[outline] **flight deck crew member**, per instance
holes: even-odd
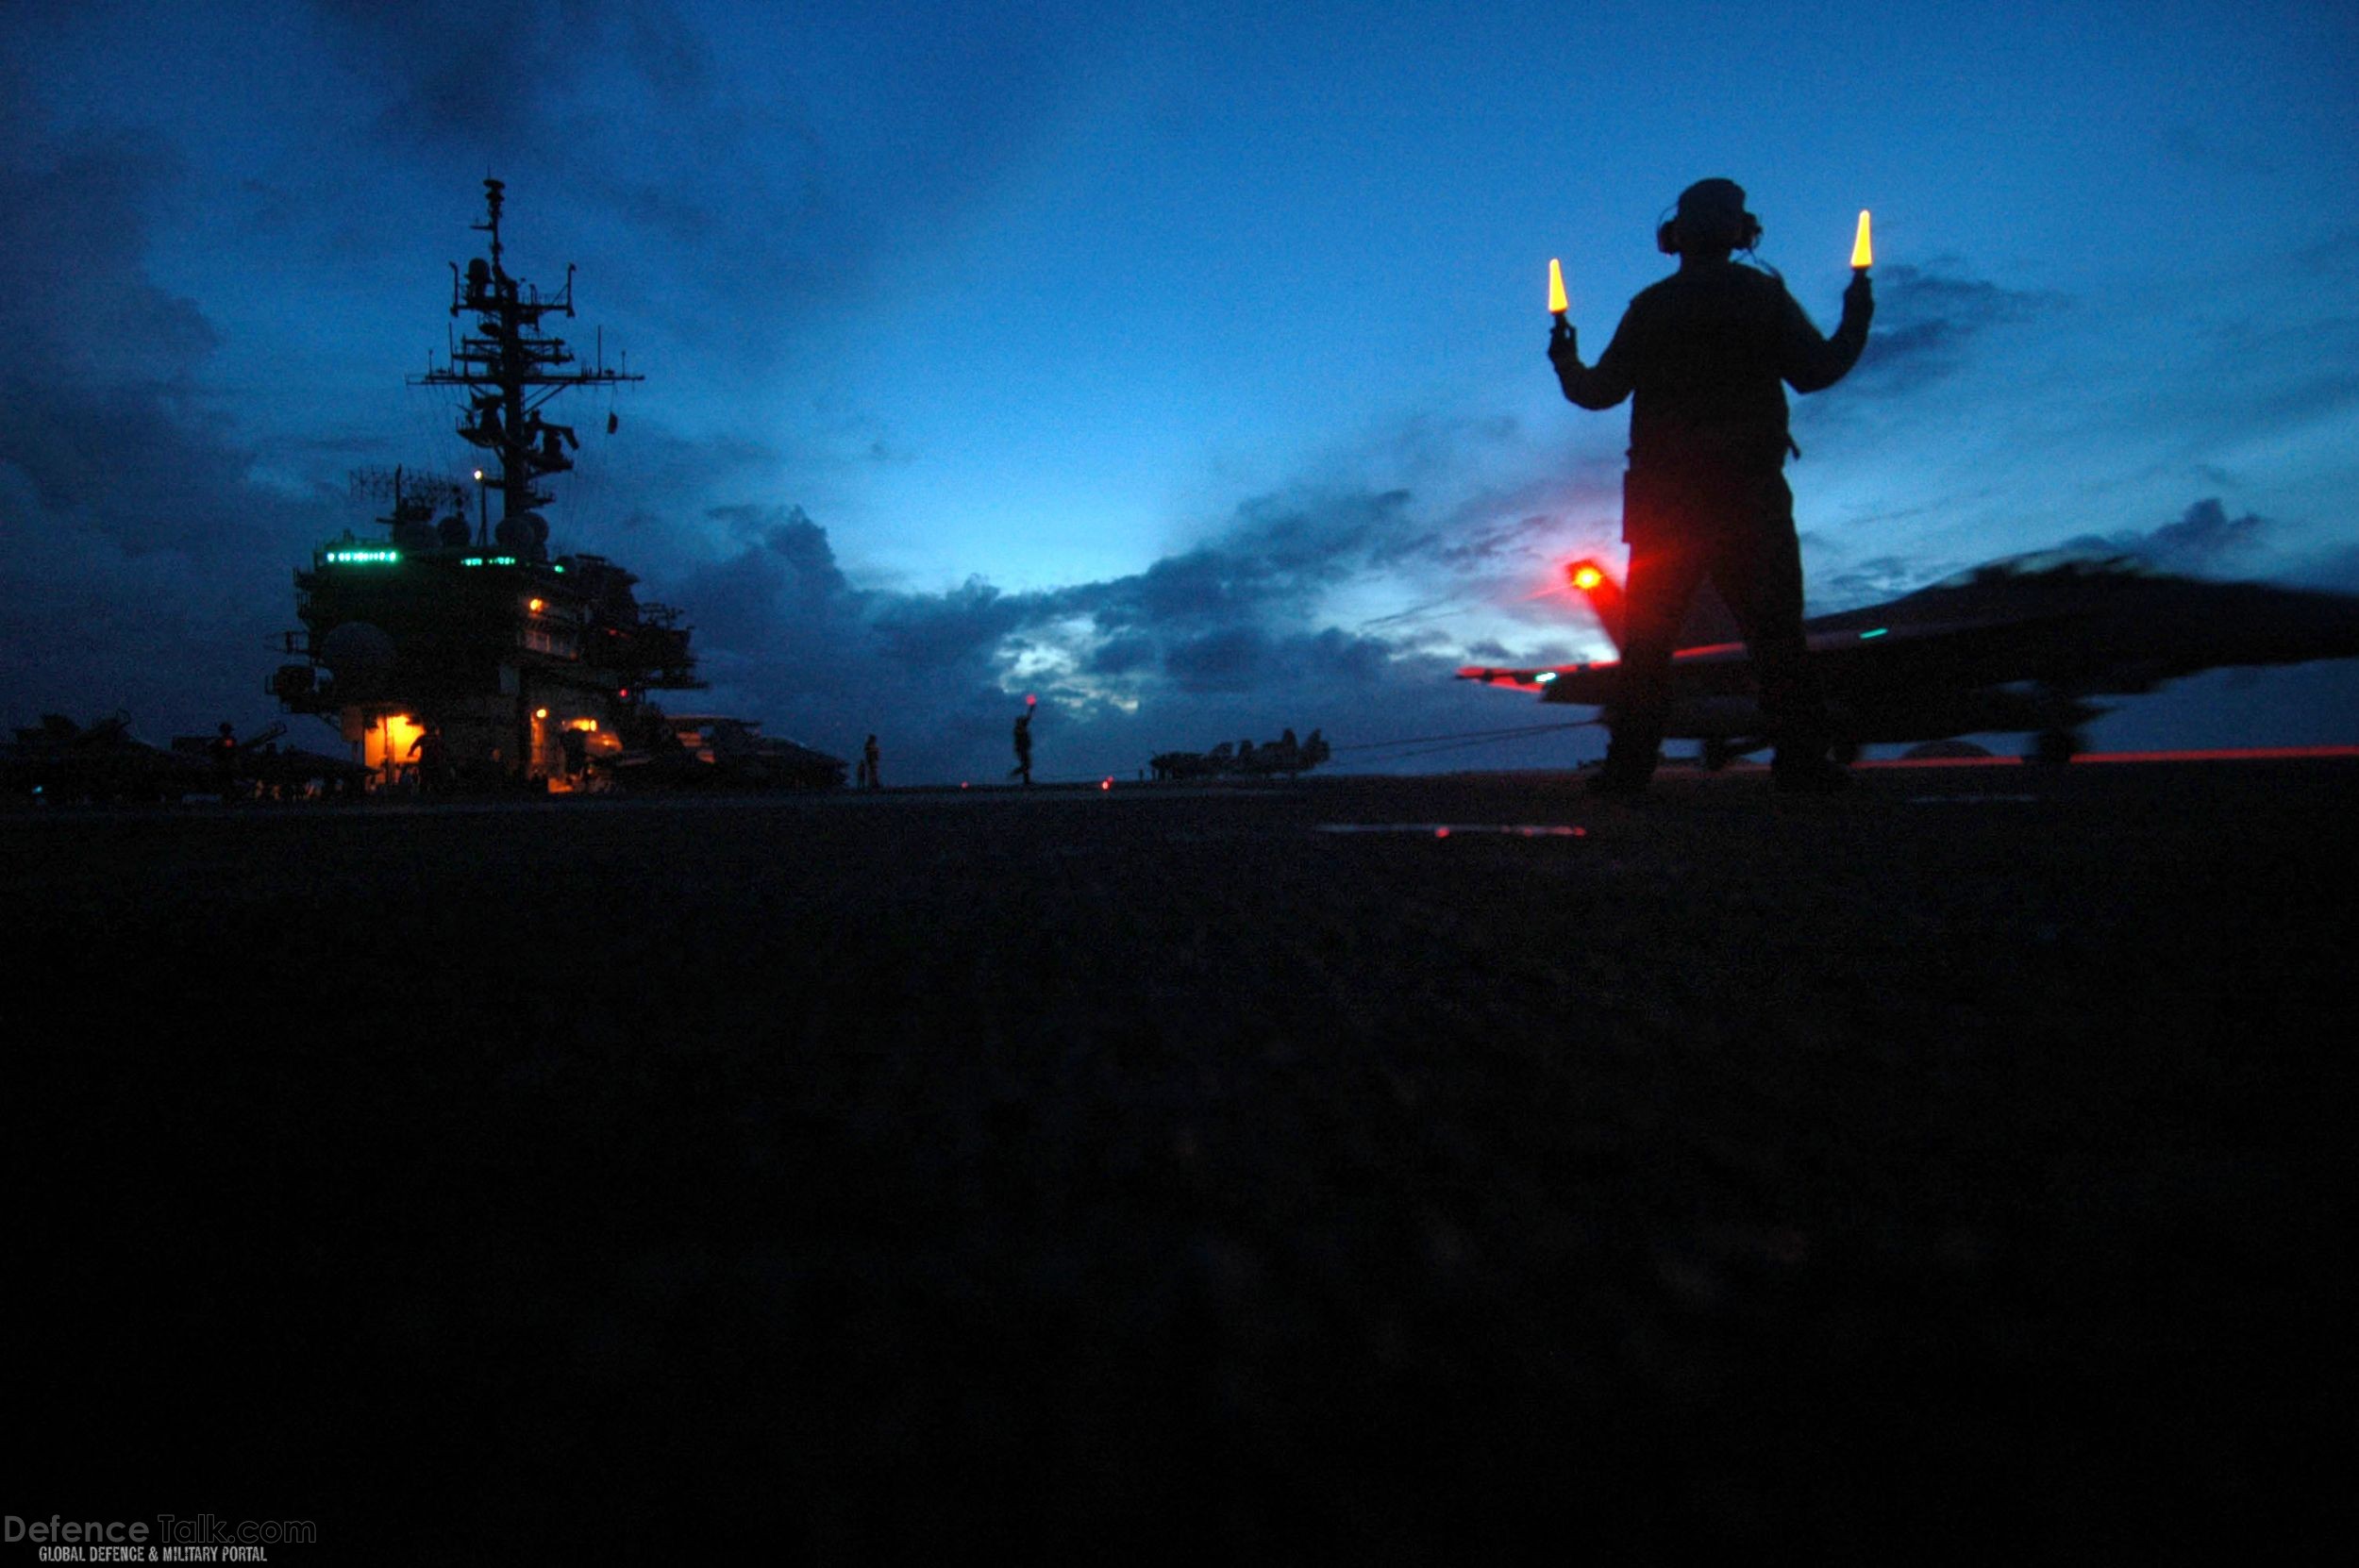
[[[216,738],[207,745],[213,764],[216,787],[222,800],[226,803],[236,798],[239,771],[239,748],[232,725],[225,720],[218,725]]]
[[[880,750],[877,735],[871,732],[865,739],[860,766],[861,781],[868,790],[880,789]]]
[[[1011,772],[1011,776],[1018,776],[1027,788],[1031,784],[1032,750],[1030,726],[1033,715],[1033,707],[1029,701],[1026,709],[1013,723],[1012,742],[1017,764]]]
[[[559,732],[564,775],[573,787],[578,788],[586,777],[588,766],[588,747],[586,732],[569,726]]]
[[[1843,788],[1849,776],[1828,759],[1829,722],[1802,632],[1802,576],[1790,491],[1781,471],[1791,445],[1784,386],[1805,393],[1830,387],[1852,368],[1865,344],[1874,302],[1865,271],[1855,272],[1835,334],[1824,339],[1775,275],[1733,261],[1732,252],[1755,245],[1762,230],[1733,181],[1707,178],[1682,192],[1672,218],[1658,228],[1658,248],[1680,259],[1677,272],[1636,295],[1596,366],[1581,363],[1572,329],[1560,317],[1548,349],[1566,399],[1587,409],[1605,409],[1633,398],[1622,537],[1629,547],[1621,693],[1613,714],[1607,760],[1590,787],[1607,795],[1636,796],[1650,779],[1664,735],[1675,641],[1690,599],[1707,575],[1718,588],[1742,627],[1776,749],[1772,776],[1778,789],[1815,793]]]

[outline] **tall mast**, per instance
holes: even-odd
[[[568,265],[564,289],[550,297],[505,271],[500,229],[504,182],[485,179],[487,219],[472,227],[490,236],[488,259],[472,259],[463,272],[453,262],[454,289],[451,317],[473,314],[476,324],[452,345],[448,365],[433,365],[410,384],[467,388],[471,402],[457,429],[461,438],[490,453],[483,483],[502,493],[502,525],[516,518],[528,535],[510,530],[508,539],[520,554],[542,555],[547,531],[534,510],[554,499],[536,480],[575,466],[566,453],[579,445],[574,427],[546,421],[540,410],[567,388],[641,381],[644,378],[602,364],[579,366],[563,340],[543,332],[542,320],[552,312],[573,317],[573,265]]]

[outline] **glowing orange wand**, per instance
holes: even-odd
[[[1870,220],[1869,210],[1862,209],[1859,216],[1854,244],[1849,264],[1854,271],[1864,273],[1873,265]]]
[[[1548,309],[1559,325],[1567,325],[1569,303],[1559,259],[1551,258],[1548,266]]]

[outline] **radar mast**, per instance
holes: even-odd
[[[502,494],[501,517],[494,528],[485,508],[478,507],[478,546],[496,545],[523,558],[546,559],[547,525],[536,509],[554,500],[539,480],[575,466],[567,454],[579,446],[575,427],[544,419],[542,409],[567,389],[641,381],[644,377],[602,363],[579,364],[563,339],[545,333],[543,319],[555,313],[572,319],[574,267],[568,264],[563,289],[550,295],[506,272],[500,228],[504,200],[504,182],[486,178],[486,220],[471,226],[489,235],[489,257],[471,259],[463,271],[454,262],[451,318],[473,315],[475,324],[451,344],[448,364],[429,363],[425,375],[410,378],[412,385],[459,387],[469,392],[468,408],[457,428],[462,439],[487,454],[481,483]]]

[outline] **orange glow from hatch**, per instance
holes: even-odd
[[[1865,270],[1873,265],[1870,215],[1868,210],[1863,209],[1859,215],[1855,242],[1849,264],[1854,270]]]
[[[424,728],[411,714],[381,715],[376,726],[363,733],[363,764],[391,782],[401,768],[422,760],[420,757],[412,755],[411,748],[424,733]]]
[[[529,612],[538,614],[544,609],[544,601],[541,598],[535,597],[528,600],[527,608]]]
[[[1569,309],[1569,303],[1559,259],[1552,258],[1549,262],[1548,275],[1548,309],[1551,313],[1564,314]]]

